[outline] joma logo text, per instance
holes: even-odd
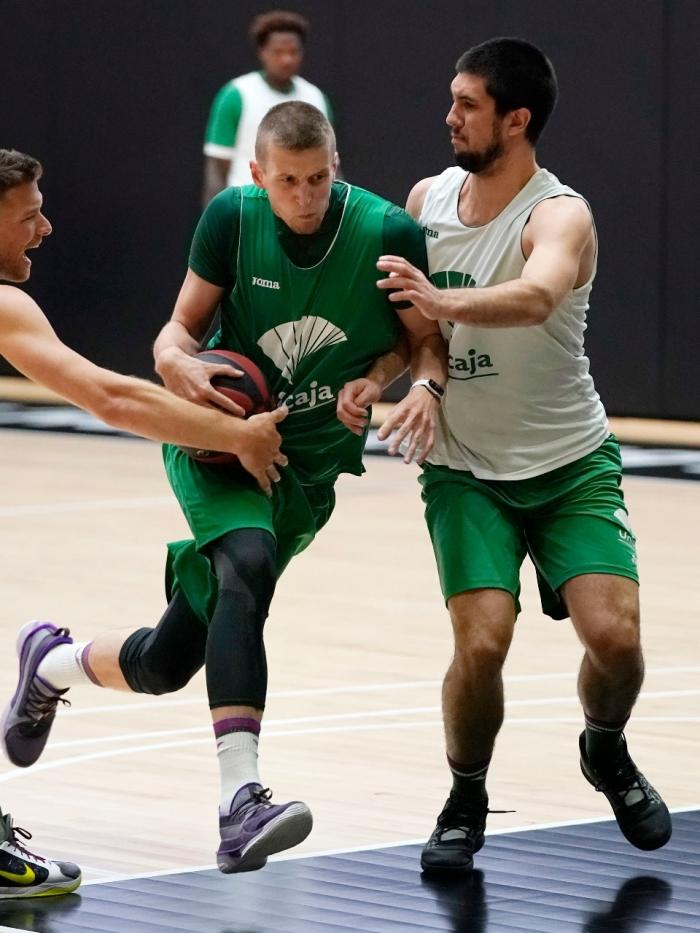
[[[280,283],[276,281],[265,279],[256,276],[252,276],[252,285],[271,289],[280,290]]]

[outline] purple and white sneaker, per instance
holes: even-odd
[[[311,811],[303,802],[295,801],[275,806],[270,802],[271,792],[255,782],[243,786],[234,797],[229,814],[219,818],[221,842],[217,852],[217,862],[219,870],[224,873],[231,873],[258,870],[266,864],[268,856],[301,843],[310,833],[313,823]]]
[[[14,695],[4,710],[0,726],[3,749],[8,759],[17,767],[29,767],[39,759],[45,747],[59,701],[68,704],[61,696],[68,690],[57,690],[37,675],[38,666],[49,651],[61,644],[69,644],[73,642],[67,629],[59,628],[48,622],[30,621],[19,630],[17,641],[17,652],[19,660],[19,678],[17,688]]]

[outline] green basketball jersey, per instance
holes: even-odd
[[[305,484],[332,480],[341,472],[360,474],[364,439],[351,433],[336,418],[337,393],[347,381],[363,376],[375,359],[395,345],[399,326],[396,310],[375,284],[382,274],[376,269],[376,261],[383,252],[384,215],[395,207],[377,195],[349,186],[338,228],[324,256],[307,269],[294,264],[279,244],[278,227],[265,191],[252,185],[240,189],[240,221],[234,287],[226,292],[221,304],[221,329],[211,344],[235,350],[253,359],[263,371],[275,400],[288,406],[291,413],[280,426],[283,442],[282,448]]]

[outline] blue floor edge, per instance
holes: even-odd
[[[700,809],[677,811],[674,815],[674,836],[668,846],[654,852],[639,852],[626,843],[613,820],[576,823],[490,834],[471,874],[442,882],[424,878],[419,871],[420,844],[407,844],[274,860],[262,871],[225,877],[214,869],[177,872],[92,883],[70,896],[19,901],[0,901],[0,926],[39,933],[177,933],[373,933],[495,933],[519,931],[542,933],[623,933],[700,931],[697,909],[700,898]]]

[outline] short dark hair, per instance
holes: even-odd
[[[4,196],[5,192],[17,186],[39,180],[43,173],[42,165],[38,160],[24,153],[9,149],[0,149],[0,199]]]
[[[277,10],[258,15],[252,20],[249,30],[250,39],[256,48],[262,48],[267,42],[271,33],[276,32],[291,32],[297,34],[303,45],[309,32],[309,21],[301,15],[294,12]]]
[[[324,114],[313,105],[300,101],[288,101],[276,105],[269,110],[259,125],[256,138],[255,151],[256,159],[261,162],[267,143],[270,139],[281,148],[294,151],[299,151],[326,146],[335,151],[335,136],[332,126]]]
[[[508,37],[490,39],[466,51],[458,60],[455,67],[457,73],[468,73],[484,79],[487,92],[495,101],[497,114],[502,115],[521,107],[527,108],[532,115],[526,131],[526,138],[534,145],[541,134],[555,106],[558,92],[556,73],[550,61],[540,49],[523,39]]]

